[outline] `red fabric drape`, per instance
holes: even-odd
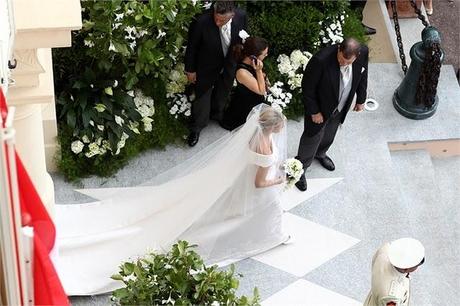
[[[25,224],[34,228],[34,250],[33,261],[34,265],[33,270],[34,282],[34,299],[36,305],[70,305],[61,283],[49,255],[55,243],[56,231],[54,225],[23,164],[16,151],[15,153],[21,213],[21,218]],[[0,88],[0,113],[4,123],[8,112],[5,98]]]

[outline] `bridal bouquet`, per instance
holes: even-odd
[[[304,172],[302,163],[298,160],[294,158],[290,158],[285,161],[283,166],[287,177],[286,185],[286,189],[290,188],[295,185],[294,184],[300,180],[300,178]]]

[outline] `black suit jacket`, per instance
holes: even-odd
[[[223,75],[225,83],[231,88],[235,74],[236,63],[232,56],[233,45],[242,43],[239,35],[239,31],[247,28],[247,17],[245,12],[240,9],[236,9],[231,26],[231,42],[226,58],[224,55],[221,42],[219,29],[215,23],[213,17],[213,6],[196,17],[189,29],[188,41],[185,56],[185,72],[197,72],[197,81],[195,85],[195,92],[198,97],[205,93],[208,89],[212,87],[218,78],[221,71],[224,67]]]
[[[340,69],[339,64],[337,59],[338,45],[332,45],[321,50],[314,55],[310,60],[304,72],[302,83],[302,91],[305,110],[305,121],[307,134],[311,136],[316,134],[330,117],[339,104]],[[352,65],[352,87],[344,108],[341,113],[342,115],[341,122],[344,122],[354,96],[356,92],[357,98],[356,102],[360,104],[364,103],[367,95],[368,63],[368,48],[363,46],[359,55]],[[321,124],[316,124],[311,119],[311,115],[316,114],[321,112],[325,121]]]

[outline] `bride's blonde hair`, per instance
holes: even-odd
[[[260,111],[259,120],[260,127],[264,130],[275,126],[279,124],[285,120],[285,117],[280,110],[278,110],[272,107],[267,107]]]

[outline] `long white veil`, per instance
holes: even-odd
[[[122,284],[112,281],[109,276],[117,272],[120,263],[143,255],[152,250],[160,252],[167,249],[180,238],[198,244],[198,251],[208,263],[222,262],[251,255],[276,245],[280,240],[276,226],[260,234],[264,239],[256,237],[252,239],[245,234],[248,230],[247,226],[257,226],[257,215],[263,216],[262,210],[272,215],[270,208],[279,205],[280,185],[258,191],[254,184],[254,152],[250,150],[263,131],[260,120],[260,113],[272,107],[262,104],[253,109],[244,125],[237,130],[223,137],[191,159],[156,177],[142,186],[135,187],[91,189],[80,191],[101,201],[95,203],[56,206],[56,217],[59,251],[58,271],[68,295],[82,295],[102,293],[115,289]],[[272,146],[277,155],[274,165],[270,165],[277,173],[280,163],[286,158],[286,132],[284,128],[271,136]],[[269,237],[275,229],[277,237]]]

